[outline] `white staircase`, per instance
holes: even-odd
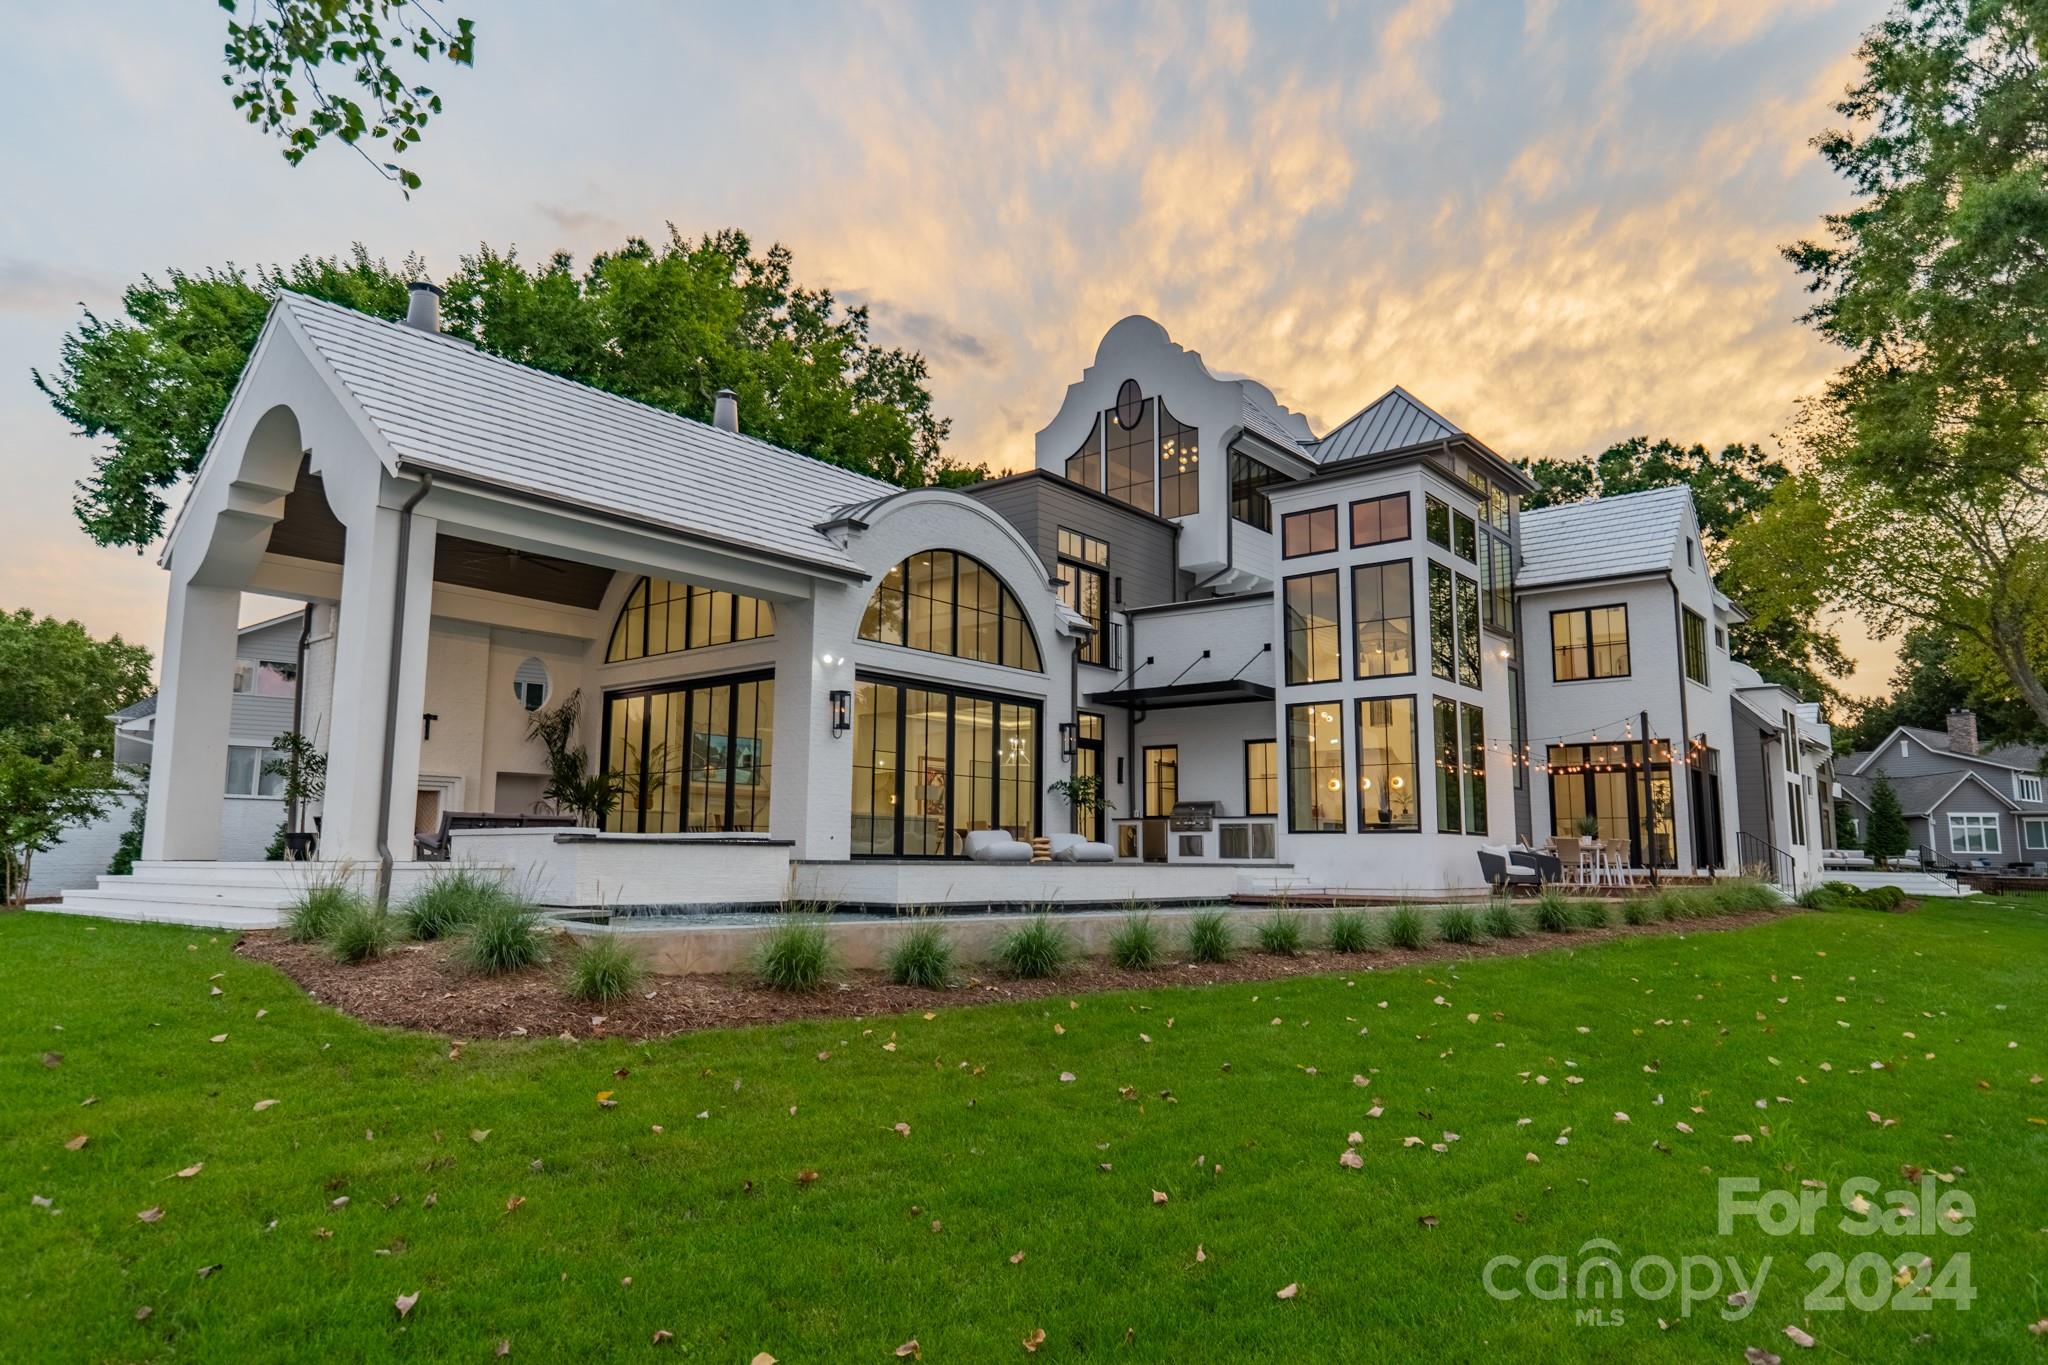
[[[1946,875],[1935,871],[1908,869],[1876,870],[1827,869],[1818,874],[1819,882],[1838,881],[1860,888],[1894,886],[1911,898],[1951,898],[1981,894],[1971,888],[1962,886]]]
[[[335,863],[233,862],[139,862],[130,876],[99,876],[95,889],[67,891],[59,904],[39,908],[61,913],[116,920],[238,930],[276,928],[283,912],[312,883],[346,877],[368,892],[374,889],[376,867]],[[408,862],[393,865],[393,900],[400,901],[443,864]]]

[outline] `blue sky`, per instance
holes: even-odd
[[[148,271],[339,252],[358,240],[394,262],[416,249],[442,274],[480,242],[587,256],[632,234],[736,226],[794,249],[800,279],[871,303],[882,339],[925,350],[956,456],[1016,467],[1111,322],[1146,312],[1220,370],[1257,375],[1322,431],[1397,381],[1509,455],[1583,454],[1626,434],[1769,442],[1836,361],[1797,321],[1804,297],[1779,252],[1843,199],[1808,143],[1855,72],[1850,52],[1883,7],[1871,0],[1416,0],[1405,3],[876,5],[448,2],[480,22],[477,68],[436,79],[450,105],[413,162],[428,184],[408,203],[338,145],[294,169],[234,114],[219,80],[224,17],[214,4],[111,1],[18,11],[0,54],[0,126],[8,130],[0,224],[0,607],[27,605],[157,645],[164,587],[151,557],[92,546],[68,509],[90,455],[29,384],[84,305],[116,312],[121,285]],[[1860,689],[1881,686],[1889,666],[1859,635]]]

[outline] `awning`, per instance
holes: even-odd
[[[1226,679],[1150,687],[1122,688],[1087,694],[1086,700],[1093,705],[1155,710],[1272,701],[1276,693],[1272,686],[1240,679]]]

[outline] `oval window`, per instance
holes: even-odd
[[[1134,430],[1143,415],[1143,394],[1135,379],[1126,379],[1120,387],[1117,398],[1116,415],[1119,426],[1126,430]]]
[[[546,704],[550,692],[549,677],[545,664],[536,657],[529,657],[519,665],[514,675],[513,688],[515,696],[525,710],[536,711]]]

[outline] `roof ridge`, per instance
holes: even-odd
[[[1682,493],[1689,499],[1691,495],[1690,485],[1681,482],[1643,489],[1562,503],[1556,503],[1523,512],[1524,517],[1539,517],[1549,513],[1588,508],[1658,495]]]

